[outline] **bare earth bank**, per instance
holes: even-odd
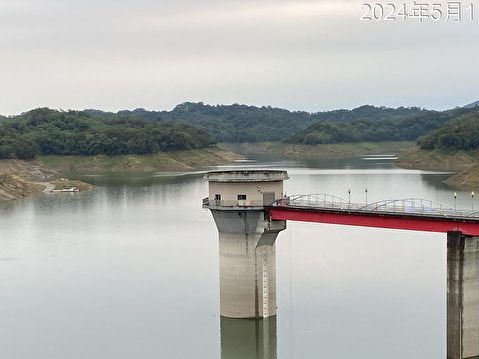
[[[455,173],[444,182],[451,187],[464,190],[479,189],[479,151],[469,152],[428,151],[419,149],[414,142],[399,142],[368,142],[310,145],[276,143],[272,142],[235,144],[226,143],[221,146],[246,155],[269,155],[289,159],[329,159],[336,160],[380,154],[395,154],[399,156],[395,164],[401,168],[437,171],[450,171]]]
[[[479,151],[467,152],[428,151],[419,149],[411,142],[371,142],[322,145],[303,145],[263,142],[263,143],[223,144],[219,147],[189,151],[167,152],[148,155],[104,156],[41,156],[36,160],[27,161],[17,160],[0,160],[0,201],[21,198],[56,188],[67,188],[75,186],[85,191],[93,187],[85,182],[66,180],[61,173],[91,174],[166,171],[191,171],[205,167],[226,164],[237,160],[244,159],[244,155],[268,155],[289,159],[343,159],[378,154],[396,154],[400,156],[395,165],[404,168],[456,172],[444,182],[455,189],[479,189]]]
[[[347,143],[309,145],[297,144],[291,144],[275,142],[243,143],[222,143],[220,146],[245,155],[269,155],[287,159],[318,159],[337,160],[379,154],[399,154],[409,149],[415,145],[414,142],[402,141],[394,142],[369,142]]]
[[[103,173],[170,171],[191,171],[206,166],[223,165],[245,157],[218,147],[188,151],[168,152],[149,155],[101,156],[42,156],[34,160],[0,160],[0,200],[11,200],[25,197],[54,189],[77,187],[80,191],[92,189],[92,185],[80,181],[67,179],[62,173],[94,174]]]
[[[51,181],[59,177],[58,173],[43,166],[35,160],[23,161],[25,160],[15,160],[0,160],[0,200],[8,200],[22,198],[42,191],[46,189]]]
[[[145,172],[162,171],[192,171],[207,166],[221,165],[245,158],[240,155],[219,147],[213,147],[209,148],[185,151],[163,152],[146,155],[130,155],[108,156],[104,155],[92,156],[39,156],[39,162],[48,167],[64,173],[94,174],[109,173]]]
[[[397,165],[404,168],[443,171],[451,171],[455,173],[444,182],[453,188],[464,190],[479,189],[479,151],[460,151],[456,152],[439,150],[422,150],[417,147],[414,147],[404,153],[396,162]]]

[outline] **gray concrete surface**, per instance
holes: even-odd
[[[288,179],[288,174],[284,171],[254,170],[208,172],[205,177],[209,185],[209,197],[203,200],[203,208],[210,209],[218,229],[219,237],[220,267],[220,312],[223,317],[242,319],[249,318],[268,318],[276,315],[276,270],[275,241],[279,232],[286,228],[286,221],[269,221],[263,206],[283,196],[283,180]]]
[[[448,233],[447,242],[448,249],[447,254],[447,359],[455,359],[479,358],[479,237],[473,237],[465,236],[458,232]]]
[[[276,270],[275,241],[279,232],[285,228],[285,222],[270,222],[265,218],[265,212],[256,210],[231,211],[211,210],[219,231],[220,270],[220,312],[222,316],[233,318],[266,318],[276,315]]]

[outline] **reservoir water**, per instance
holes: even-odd
[[[251,328],[262,324],[219,321],[219,267],[217,231],[210,213],[200,207],[207,191],[202,172],[191,173],[161,173],[139,176],[96,176],[86,178],[97,186],[95,191],[62,195],[43,195],[19,201],[0,204],[0,357],[8,359],[110,359],[261,358],[257,347],[267,345],[270,355],[282,358],[375,358],[404,359],[445,358],[446,341],[446,235],[439,234],[288,222],[288,228],[279,234],[277,245],[278,316],[267,338],[250,339]],[[395,168],[389,155],[338,162],[259,161],[238,163],[230,168],[271,168],[288,170],[291,179],[285,182],[287,194],[327,193],[347,198],[349,188],[353,202],[364,202],[368,187],[368,202],[390,198],[419,197],[454,205],[453,191],[441,183],[448,174]],[[457,208],[479,208],[479,201],[473,204],[470,194],[458,192]]]

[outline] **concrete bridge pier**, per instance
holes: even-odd
[[[447,236],[447,359],[466,359],[479,358],[479,237],[467,236],[459,232],[449,232]]]

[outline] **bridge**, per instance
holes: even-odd
[[[450,206],[430,200],[414,198],[383,200],[367,204],[352,203],[340,197],[326,194],[303,195],[287,196],[275,201],[270,205],[265,206],[271,220],[286,220],[369,227],[436,232],[460,232],[466,235],[479,236],[479,211],[458,210]]]
[[[280,232],[285,229],[287,221],[299,221],[354,226],[447,233],[447,359],[479,358],[479,211],[462,210],[430,200],[413,198],[385,200],[371,203],[352,203],[334,195],[324,194],[285,196],[283,192],[283,181],[289,178],[286,171],[258,170],[208,172],[205,177],[209,185],[209,196],[203,200],[203,207],[210,210],[217,226],[219,237],[220,267],[220,312],[226,324],[227,318],[246,319],[268,319],[254,329],[261,327],[263,332],[252,333],[251,337],[264,337],[264,342],[274,342],[276,306],[276,275],[275,242]],[[275,358],[268,354],[260,358]],[[229,338],[228,333],[224,333],[224,338]]]

